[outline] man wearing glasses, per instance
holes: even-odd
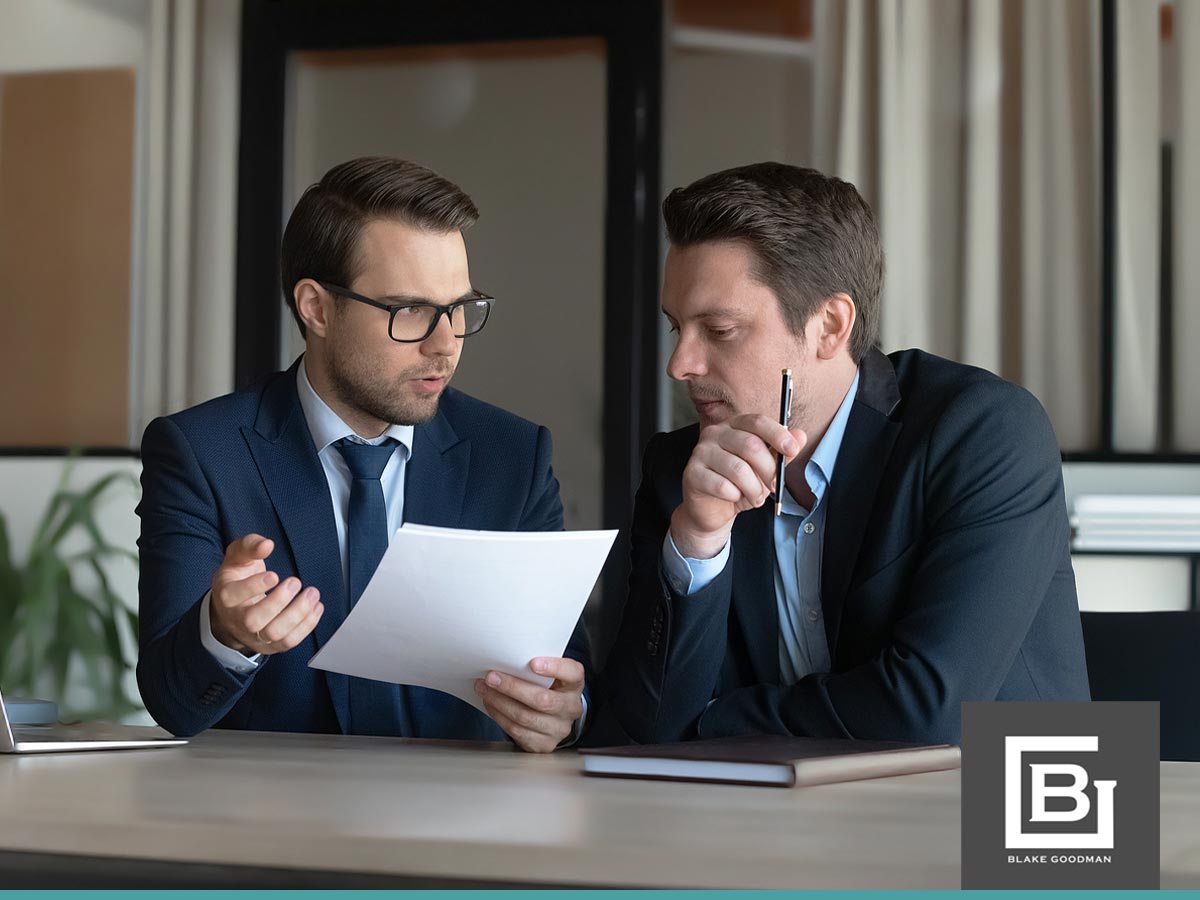
[[[150,423],[142,443],[139,687],[149,712],[173,734],[191,735],[214,725],[230,728],[487,740],[510,738],[527,751],[549,751],[574,734],[583,712],[585,637],[579,628],[566,657],[531,660],[532,670],[555,679],[549,690],[496,672],[476,683],[490,716],[447,694],[309,669],[306,662],[339,626],[368,582],[394,531],[404,522],[492,530],[560,530],[563,519],[548,430],[448,388],[466,338],[483,330],[495,299],[472,288],[462,232],[479,214],[461,189],[420,165],[389,158],[362,158],[338,165],[304,193],[286,227],[281,251],[284,297],[306,341],[306,352],[289,370],[242,391]]]

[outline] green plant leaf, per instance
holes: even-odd
[[[0,661],[5,656],[14,635],[14,625],[21,594],[22,577],[20,572],[11,556],[11,548],[5,518],[0,514]]]
[[[105,546],[101,548],[95,548],[68,555],[63,557],[64,562],[70,565],[89,563],[96,560],[115,559],[124,559],[137,564],[139,561],[137,553],[118,547]]]
[[[120,611],[123,607],[121,600],[112,590],[107,574],[98,560],[92,560],[91,567],[98,579],[100,586],[100,595],[106,605],[99,616],[106,641],[108,656],[123,673],[127,668],[118,626]]]
[[[79,455],[78,448],[73,448],[65,463],[54,493],[35,531],[35,535],[31,545],[31,555],[41,547],[50,528],[62,505],[61,495],[69,482],[70,474]]]
[[[55,526],[45,544],[57,546],[72,529],[81,526],[87,530],[96,546],[103,547],[107,545],[95,523],[94,514],[98,499],[111,486],[119,481],[129,482],[131,477],[127,472],[114,472],[102,477],[81,493],[59,490],[66,513],[60,522]]]
[[[137,640],[138,617],[114,592],[105,562],[127,559],[137,565],[137,554],[108,543],[96,520],[96,510],[106,492],[121,484],[138,484],[127,472],[109,473],[79,492],[66,489],[78,453],[71,453],[55,490],[40,518],[29,554],[22,564],[13,559],[4,519],[0,515],[0,682],[9,691],[35,694],[49,688],[69,715],[84,717],[124,715],[142,708],[125,692],[125,676],[133,667],[120,634],[122,620]],[[92,690],[92,700],[81,709],[74,696],[68,697],[68,688],[81,676]],[[76,531],[87,537],[87,546],[79,552],[64,553],[60,547]],[[95,588],[79,589],[73,574],[78,570],[89,570],[96,576]]]

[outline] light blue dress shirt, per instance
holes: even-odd
[[[775,586],[779,627],[779,659],[781,684],[793,684],[808,674],[829,672],[830,654],[825,631],[820,591],[826,505],[821,502],[833,477],[837,458],[859,384],[857,374],[825,434],[806,465],[804,475],[815,501],[811,511],[802,508],[785,488],[781,513],[774,522],[775,568]],[[701,560],[682,557],[668,531],[663,548],[664,571],[672,589],[684,596],[696,593],[717,577],[728,563],[731,541],[713,559]]]
[[[327,480],[331,496],[345,587],[348,596],[348,563],[347,514],[352,479],[345,461],[333,444],[344,437],[360,443],[379,444],[390,437],[400,443],[381,474],[381,485],[384,493],[389,537],[393,535],[403,522],[406,465],[412,453],[414,427],[410,425],[391,425],[382,435],[370,440],[362,439],[325,403],[311,386],[302,360],[297,371],[297,388],[300,404]],[[201,643],[225,667],[241,673],[253,672],[261,661],[261,654],[249,657],[220,643],[212,633],[209,613],[210,595],[205,597],[200,615]]]

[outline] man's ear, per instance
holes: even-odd
[[[326,338],[328,331],[328,323],[332,313],[332,296],[314,280],[306,278],[297,282],[293,288],[293,297],[297,312],[304,323],[308,334]]]
[[[846,293],[840,292],[826,298],[816,316],[819,326],[816,338],[817,357],[821,359],[832,359],[848,347],[850,338],[857,316],[856,306],[852,298]]]

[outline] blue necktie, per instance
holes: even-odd
[[[352,609],[369,582],[388,546],[389,540],[385,501],[380,478],[397,445],[396,441],[390,438],[377,446],[343,439],[333,445],[344,459],[352,477],[347,519],[347,533],[349,604]],[[349,680],[350,733],[369,735],[405,735],[411,732],[398,685],[352,676]]]

